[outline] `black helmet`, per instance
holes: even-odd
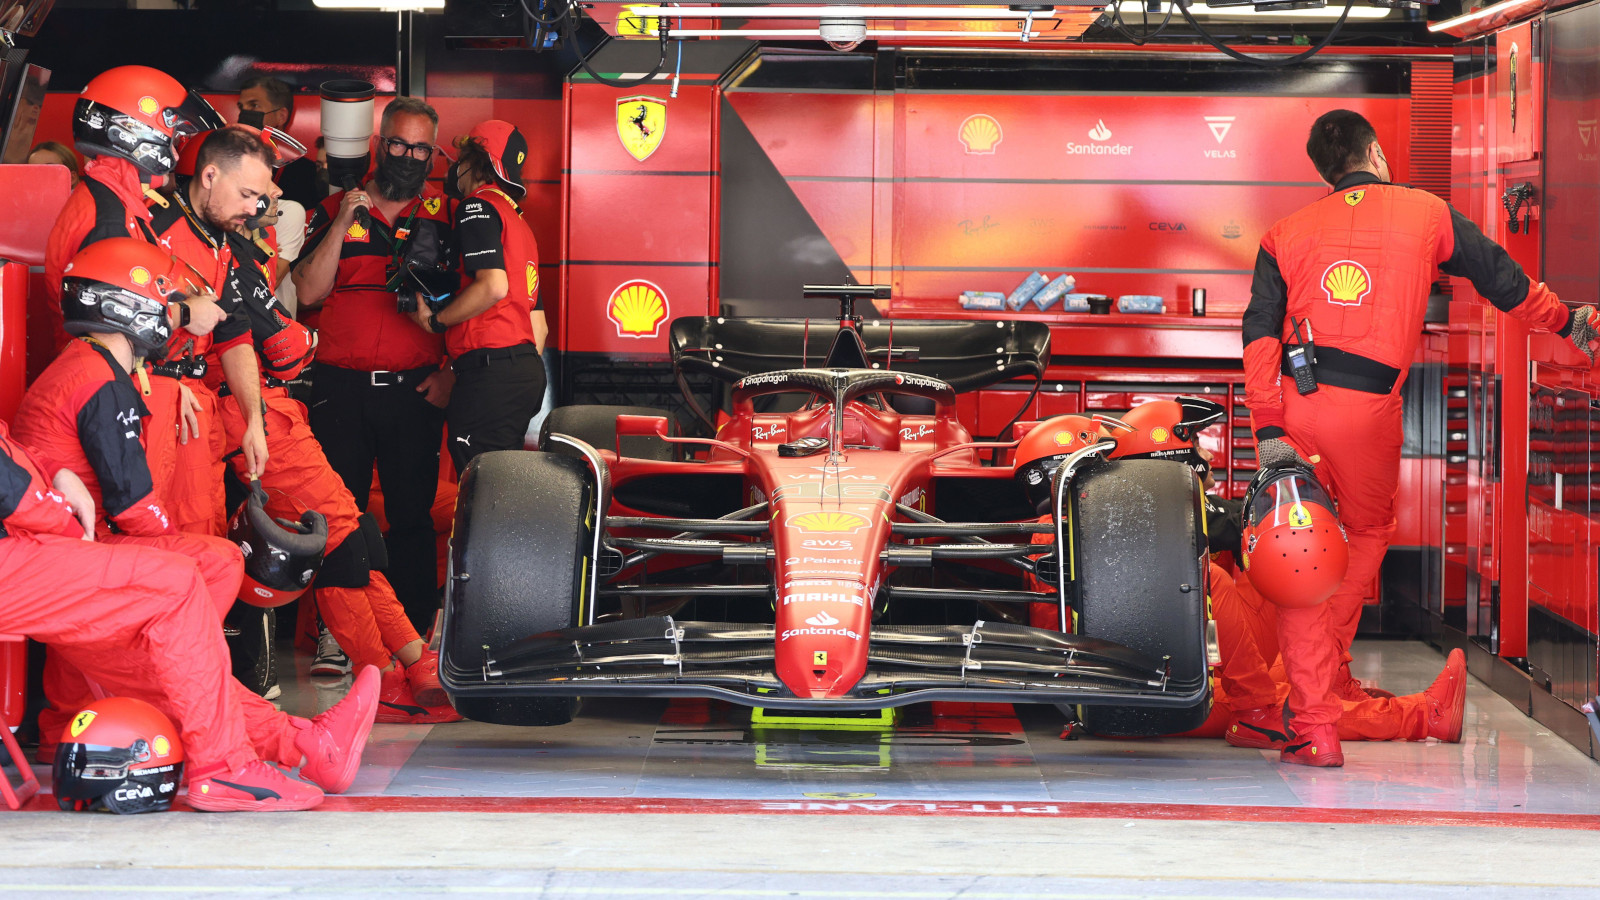
[[[110,697],[95,701],[74,715],[60,736],[53,767],[53,791],[62,810],[107,810],[121,815],[167,810],[177,795],[182,778],[185,755],[180,736],[170,719],[148,702],[128,697]]]
[[[284,605],[300,596],[309,586],[322,563],[328,535],[326,517],[312,509],[303,511],[298,522],[285,519],[274,519],[265,509],[268,499],[265,491],[255,482],[247,499],[230,522],[228,539],[239,546],[245,559],[245,574],[239,599],[255,607],[272,608]]]
[[[103,239],[82,249],[63,270],[62,301],[65,332],[76,335],[98,332],[119,332],[130,338],[139,356],[155,356],[166,345],[172,334],[166,303],[182,300],[187,283],[173,257],[150,243],[129,237]]]

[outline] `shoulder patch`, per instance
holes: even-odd
[[[423,201],[423,206],[426,212],[431,215],[437,215],[441,208],[442,202],[440,198],[428,198]]]
[[[1344,200],[1347,205],[1351,207],[1357,206],[1362,200],[1366,192],[1362,190],[1349,191],[1344,194]]]

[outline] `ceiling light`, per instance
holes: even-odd
[[[445,0],[314,0],[314,5],[321,9],[356,10],[391,12],[409,12],[440,11],[445,8]]]
[[[1023,20],[1030,17],[1029,11],[998,8],[978,8],[915,6],[777,6],[749,7],[737,5],[677,6],[645,5],[630,5],[625,7],[627,14],[647,18],[663,17],[700,19],[707,18],[742,18],[820,19],[824,18],[887,19]],[[1031,17],[1037,20],[1055,18],[1054,9],[1031,12]]]
[[[1237,17],[1257,19],[1338,19],[1344,12],[1344,5],[1304,9],[1258,9],[1248,5],[1211,7],[1200,3],[1195,3],[1188,6],[1190,14],[1197,17],[1209,16],[1214,18]],[[1131,17],[1153,17],[1166,15],[1172,4],[1158,4],[1146,13],[1147,5],[1141,0],[1122,0],[1116,5],[1125,22]],[[1358,3],[1350,9],[1348,19],[1377,19],[1389,16],[1393,10],[1362,5]]]
[[[1428,24],[1428,31],[1435,33],[1447,33],[1457,37],[1468,37],[1494,29],[1508,23],[1522,13],[1535,11],[1545,6],[1545,0],[1505,0],[1468,14]]]

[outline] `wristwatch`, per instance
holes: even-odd
[[[190,325],[192,312],[190,308],[186,303],[180,302],[169,304],[169,315],[171,312],[171,307],[176,306],[179,311],[175,317],[177,320],[177,327],[182,328]]]

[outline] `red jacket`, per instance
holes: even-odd
[[[58,217],[48,238],[45,264],[46,290],[50,301],[51,329],[56,338],[54,350],[67,341],[60,305],[63,272],[66,266],[83,247],[111,237],[133,237],[155,242],[149,227],[151,215],[146,203],[140,172],[132,163],[117,157],[93,157],[86,163],[82,177]]]
[[[83,481],[97,501],[99,521],[126,535],[151,536],[175,533],[167,513],[155,493],[142,437],[142,419],[149,415],[136,386],[108,351],[85,340],[72,340],[27,391],[14,419],[16,438],[31,447],[52,472],[67,467]]]
[[[47,468],[39,463],[22,445],[11,437],[4,422],[0,420],[0,538],[33,534],[52,534],[81,538],[83,530],[62,497],[52,489],[52,479],[45,475]]]
[[[1317,382],[1384,395],[1400,389],[1418,346],[1430,288],[1441,273],[1467,278],[1491,304],[1536,328],[1567,335],[1572,314],[1543,283],[1532,283],[1518,264],[1470,221],[1439,198],[1424,191],[1382,182],[1369,172],[1358,172],[1345,176],[1328,196],[1275,223],[1262,240],[1243,326],[1246,397],[1258,440],[1283,436],[1284,344],[1294,342],[1293,324],[1298,319],[1302,337],[1315,343]]]
[[[500,348],[536,343],[529,313],[540,308],[538,293],[538,255],[536,241],[514,202],[496,187],[487,184],[459,205],[455,231],[464,288],[472,283],[478,271],[499,268],[507,274],[508,294],[479,314],[451,327],[445,332],[447,353],[453,358],[475,349]]]
[[[396,293],[385,288],[396,241],[420,242],[441,258],[449,241],[450,205],[430,187],[423,196],[403,209],[393,223],[385,221],[377,208],[371,209],[371,229],[354,222],[344,235],[333,290],[318,309],[317,324],[319,332],[318,360],[329,365],[364,371],[401,371],[439,364],[443,357],[443,338],[419,328],[410,318],[398,311]],[[338,192],[308,212],[307,239],[296,264],[303,264],[324,240],[340,238],[328,232],[346,192]]]
[[[175,360],[188,356],[200,357],[212,352],[219,355],[235,346],[246,344],[250,341],[250,324],[237,294],[227,291],[228,276],[233,265],[232,249],[226,233],[214,231],[196,218],[188,201],[188,185],[178,190],[167,207],[155,210],[150,222],[159,246],[196,270],[208,283],[229,315],[207,335],[197,336],[181,328],[175,329],[167,347],[166,359]]]

